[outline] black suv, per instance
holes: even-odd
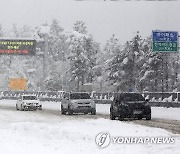
[[[110,109],[110,119],[114,121],[117,116],[119,119],[119,120],[123,120],[125,118],[137,118],[139,119],[146,118],[146,120],[151,120],[151,108],[148,103],[148,100],[144,100],[146,99],[139,93],[120,93],[115,96],[114,99],[111,104]]]

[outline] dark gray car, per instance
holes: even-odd
[[[115,96],[114,99],[111,104],[110,109],[110,118],[111,120],[115,120],[116,117],[122,120],[125,118],[137,118],[139,119],[146,118],[146,120],[151,120],[151,108],[148,102],[148,100],[144,100],[146,99],[139,93],[120,93]]]

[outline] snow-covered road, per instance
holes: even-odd
[[[85,154],[90,153],[110,153],[117,154],[121,153],[126,154],[152,154],[156,153],[163,154],[168,154],[173,152],[175,154],[179,154],[180,148],[180,134],[174,134],[165,130],[159,128],[155,128],[138,125],[131,122],[112,121],[108,119],[109,115],[109,105],[97,105],[97,115],[95,119],[93,115],[72,115],[74,116],[62,115],[60,113],[60,103],[47,102],[43,102],[43,111],[26,111],[24,112],[15,110],[15,101],[9,100],[0,100],[0,136],[1,134],[0,143],[1,153],[6,154],[53,154],[72,154],[81,153]],[[109,132],[111,136],[118,137],[118,136],[125,137],[175,137],[175,143],[171,144],[116,144],[111,143],[108,147],[101,149],[96,145],[95,141],[96,135],[101,132]],[[154,118],[158,118],[162,117],[172,119],[176,118],[179,120],[180,109],[175,109],[153,108],[152,117]],[[172,114],[169,113],[173,110]]]

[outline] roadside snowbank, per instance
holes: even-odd
[[[107,119],[83,119],[69,117],[69,118],[65,120],[57,116],[46,119],[42,117],[30,113],[34,112],[26,112],[27,114],[24,114],[25,112],[16,111],[18,114],[13,111],[5,111],[1,110],[0,129],[0,136],[1,134],[0,142],[1,152],[8,154],[42,154],[40,153],[47,154],[70,154],[72,153],[77,154],[84,153],[88,154],[93,153],[101,153],[105,154],[114,153],[122,153],[127,154],[135,153],[133,154],[158,153],[162,154],[174,152],[174,154],[178,154],[180,149],[180,136],[171,133],[161,129],[155,128],[145,127],[133,124],[129,124],[125,122],[115,121],[111,121]],[[109,132],[111,136],[118,137],[118,136],[131,137],[175,137],[175,144],[115,144],[111,143],[107,148],[101,149],[95,144],[95,138],[99,132]],[[10,120],[13,115],[14,123]]]

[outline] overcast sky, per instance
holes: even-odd
[[[59,20],[61,25],[64,29],[71,30],[75,21],[80,20],[84,21],[87,27],[88,32],[92,34],[97,42],[104,44],[110,37],[114,34],[120,39],[122,43],[132,38],[136,33],[136,31],[140,31],[140,34],[144,37],[151,35],[151,31],[156,29],[161,30],[167,30],[180,31],[180,1],[148,2],[143,1],[138,2],[120,1],[119,2],[113,1],[100,1],[102,0],[92,1],[54,0],[0,0],[0,22],[5,29],[9,29],[14,23],[18,25],[18,27],[25,25],[28,25],[34,27],[46,22],[50,24],[53,18]]]

